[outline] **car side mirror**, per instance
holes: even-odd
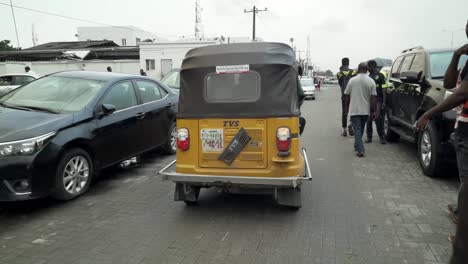
[[[403,83],[415,84],[420,82],[421,80],[422,82],[422,71],[418,72],[414,71],[405,71],[400,73],[400,78]]]
[[[108,104],[103,104],[102,107],[102,112],[104,116],[107,116],[112,114],[116,111],[116,107],[114,105]]]

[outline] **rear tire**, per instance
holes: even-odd
[[[51,196],[55,199],[64,201],[73,199],[85,193],[89,188],[94,171],[92,160],[89,154],[84,150],[79,148],[76,148],[65,151],[62,155],[57,167],[52,189],[51,192]]]
[[[442,146],[440,142],[438,132],[436,128],[432,122],[430,122],[424,131],[421,132],[418,137],[418,152],[419,162],[423,172],[426,176],[431,177],[435,177],[442,171],[444,166],[442,154]]]
[[[177,137],[176,124],[177,123],[173,122],[170,127],[169,132],[168,138],[165,144],[164,143],[163,149],[164,153],[168,155],[172,155],[176,153],[177,147]]]
[[[391,130],[392,124],[391,120],[390,119],[389,113],[387,112],[384,117],[384,136],[387,142],[396,142],[401,137],[397,133]]]

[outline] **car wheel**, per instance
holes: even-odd
[[[58,200],[71,200],[81,195],[87,191],[91,182],[93,173],[93,163],[88,153],[82,149],[78,148],[68,150],[64,153],[63,153],[57,168],[51,196]]]
[[[385,139],[389,142],[394,142],[398,140],[400,136],[395,132],[392,130],[391,129],[392,124],[389,115],[389,113],[387,112],[384,117],[384,131]]]
[[[165,144],[163,148],[164,152],[169,155],[175,154],[177,149],[177,135],[176,124],[174,121],[171,126],[169,132],[168,139]]]
[[[418,153],[420,165],[422,169],[424,174],[430,177],[435,177],[442,168],[443,165],[441,153],[441,145],[437,131],[435,127],[432,123],[429,123],[426,129],[419,134],[418,141]]]

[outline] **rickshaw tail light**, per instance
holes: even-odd
[[[283,152],[288,152],[291,146],[291,136],[290,129],[286,127],[279,127],[277,131],[277,138],[276,140],[278,151]]]
[[[190,143],[189,133],[188,129],[184,128],[182,128],[177,131],[177,146],[179,150],[185,151],[189,149]]]

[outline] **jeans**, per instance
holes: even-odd
[[[347,121],[348,113],[346,111],[345,99],[345,95],[342,95],[341,99],[342,105],[342,128],[345,129],[347,128]]]
[[[376,126],[377,128],[377,132],[380,138],[384,138],[384,119],[385,111],[382,107],[382,102],[378,101],[377,104],[376,114],[377,118],[375,120]],[[368,139],[372,139],[373,135],[373,123],[372,116],[369,116],[368,121],[367,119],[366,131],[367,137]]]
[[[460,190],[458,196],[457,203],[458,203],[456,212],[458,213],[458,208],[462,202],[463,192],[466,191],[466,185],[468,178],[468,135],[463,137],[455,133],[455,141],[454,143],[456,152],[458,168],[459,172],[460,184]]]
[[[365,153],[365,150],[364,145],[362,139],[366,123],[369,117],[368,115],[357,115],[355,116],[351,116],[351,121],[354,129],[355,137],[355,148],[356,152],[361,153]]]
[[[466,184],[468,177],[468,135],[463,136],[455,134],[455,147],[457,154],[457,159],[459,171],[459,175],[461,184],[458,199],[458,223],[456,235],[456,240],[453,249],[453,253],[452,258],[450,262],[452,264],[463,264],[468,263],[468,198],[468,194],[466,190]]]

